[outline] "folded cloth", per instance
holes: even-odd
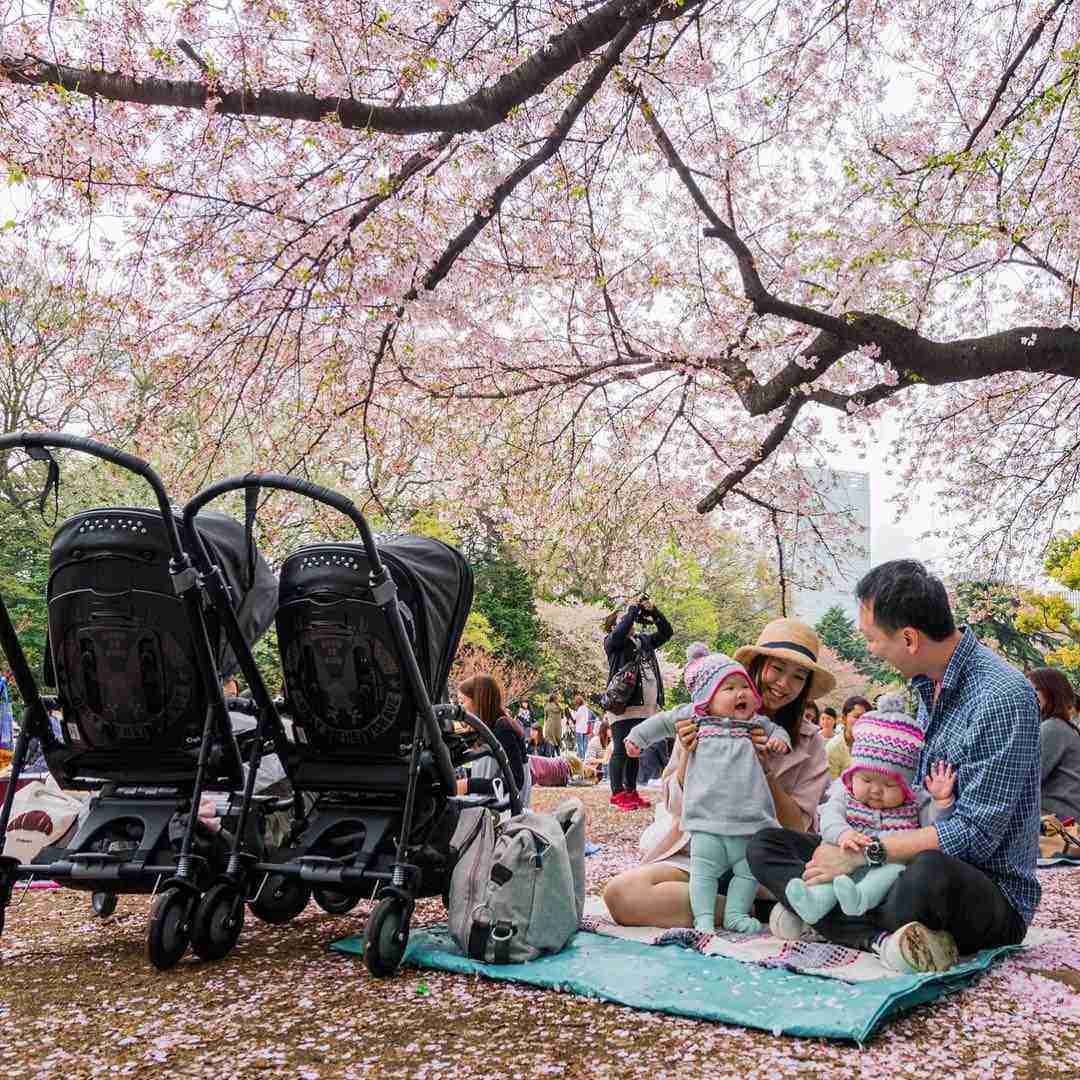
[[[529,760],[532,781],[535,786],[561,787],[569,785],[571,774],[569,764],[561,757],[550,758],[530,755]]]

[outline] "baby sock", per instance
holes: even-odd
[[[808,924],[814,925],[829,912],[837,904],[837,895],[831,884],[827,884],[807,886],[801,878],[794,878],[789,881],[785,891],[785,898],[794,911]]]
[[[751,914],[754,900],[757,890],[757,881],[751,877],[735,875],[728,886],[724,912],[723,925],[725,929],[747,934],[762,932],[763,924]]]
[[[850,915],[863,915],[869,909],[870,905],[857,884],[851,877],[844,875],[833,880],[833,885],[837,902],[844,913]]]

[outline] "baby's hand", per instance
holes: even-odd
[[[641,757],[642,749],[637,744],[627,739],[624,743],[625,752],[629,756],[635,758]]]
[[[853,853],[858,853],[862,851],[872,842],[872,838],[853,829],[848,829],[838,837],[838,846],[844,850]]]
[[[953,795],[956,779],[956,773],[951,764],[939,760],[932,765],[925,780],[925,787],[935,801],[949,805],[954,801]]]
[[[768,752],[776,754],[786,754],[790,752],[790,746],[783,740],[777,736],[773,736],[767,740],[766,745]]]

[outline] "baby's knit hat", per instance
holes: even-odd
[[[695,703],[702,706],[707,706],[720,683],[729,675],[738,674],[744,679],[754,695],[756,709],[761,707],[761,697],[744,666],[721,652],[709,652],[708,646],[701,642],[696,642],[687,647],[687,663],[684,668],[683,677],[686,687]]]
[[[907,799],[914,799],[912,786],[924,740],[923,732],[906,712],[904,694],[885,694],[874,710],[866,713],[855,722],[853,744],[851,749],[852,763],[843,773],[841,778],[846,788],[851,791],[853,773],[862,770],[875,772],[891,778],[900,783]]]

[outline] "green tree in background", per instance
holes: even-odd
[[[1005,658],[1021,669],[1041,666],[1044,662],[1044,653],[1055,644],[1049,634],[1034,627],[1025,632],[1019,629],[1015,622],[1024,602],[1016,591],[1000,583],[988,581],[970,581],[957,584],[953,597],[953,610],[956,624],[969,626],[980,640],[994,648]]]
[[[536,613],[533,583],[526,569],[517,562],[503,543],[490,546],[471,559],[475,578],[473,608],[487,619],[495,655],[537,665],[539,661],[541,630]]]
[[[817,624],[815,628],[822,642],[832,650],[837,656],[853,665],[858,672],[873,683],[884,684],[902,681],[897,673],[889,667],[878,662],[870,653],[865,639],[857,629],[853,621],[837,604],[827,610]]]
[[[1043,662],[1064,668],[1075,683],[1080,679],[1080,613],[1068,597],[1057,593],[1041,593],[1032,591],[1023,593],[1022,604],[1015,617],[1016,628],[1022,633],[1038,636],[1040,641],[1047,643],[1048,650]],[[1050,578],[1069,590],[1080,590],[1080,529],[1070,534],[1063,534],[1054,538],[1047,547],[1044,568]]]

